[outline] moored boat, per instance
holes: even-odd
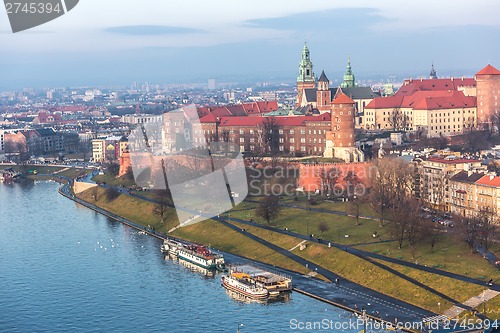
[[[216,269],[223,270],[225,266],[224,259],[222,255],[211,252],[209,249],[203,246],[195,245],[185,245],[178,249],[178,258],[192,263],[201,267],[205,269]]]
[[[166,239],[159,249],[164,253],[167,253],[180,259],[198,266],[204,269],[215,269],[223,271],[225,270],[225,261],[222,255],[211,251],[206,247],[199,245],[183,243],[172,239]]]
[[[251,278],[248,274],[244,273],[235,272],[231,272],[228,274],[222,276],[222,283],[225,288],[229,290],[240,294],[246,297],[253,299],[262,300],[266,300],[269,296],[268,290],[256,284]]]

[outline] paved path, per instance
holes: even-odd
[[[480,305],[499,295],[500,292],[493,290],[489,289],[484,291],[479,295],[471,298],[462,304],[466,307],[455,305],[443,313],[443,314],[451,318],[458,316],[463,312],[472,308],[476,308]]]

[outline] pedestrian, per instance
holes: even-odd
[[[490,286],[494,285],[493,284],[493,280],[491,277],[487,284]]]
[[[335,282],[338,287],[340,285],[340,281],[339,278],[337,278],[336,277]]]

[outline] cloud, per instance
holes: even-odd
[[[123,26],[109,27],[104,29],[105,32],[108,32],[125,35],[140,36],[151,35],[149,36],[160,35],[180,34],[199,33],[204,31],[198,29],[182,27],[167,26],[149,25],[135,25],[133,26]]]

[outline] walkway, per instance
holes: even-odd
[[[445,311],[443,314],[451,318],[458,316],[469,308],[476,308],[480,305],[499,295],[500,292],[493,290],[489,289],[484,291],[479,295],[471,298],[462,304],[468,308],[466,309],[463,307],[456,305]]]

